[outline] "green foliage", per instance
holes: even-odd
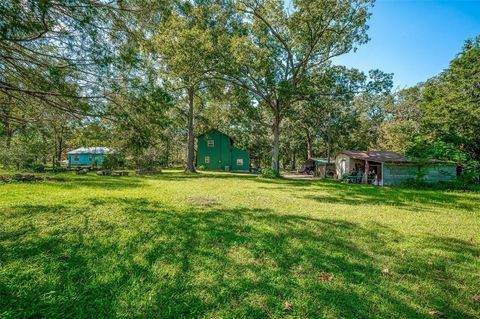
[[[273,179],[280,178],[280,173],[278,170],[274,170],[270,168],[263,168],[261,172],[261,176],[262,178]]]
[[[449,68],[437,77],[429,81],[425,85],[421,106],[424,115],[422,119],[423,133],[435,140],[439,139],[447,143],[451,143],[466,153],[470,159],[480,160],[480,114],[478,110],[480,99],[480,35],[474,39],[466,42],[461,52],[451,62]]]
[[[66,167],[56,166],[54,168],[53,166],[52,172],[55,173],[63,173],[67,171],[67,168]]]
[[[463,165],[462,170],[461,178],[464,182],[471,183],[480,183],[480,161],[479,161],[471,160],[473,161],[468,161]]]
[[[106,154],[104,158],[103,164],[103,168],[111,170],[117,169],[123,166],[125,160],[123,155],[119,153],[113,153],[109,154]]]
[[[436,159],[457,162],[455,163],[459,163],[467,160],[467,155],[452,144],[443,141],[439,141],[431,143],[420,138],[415,138],[416,143],[407,149],[407,155],[408,155],[414,158],[426,160],[429,159]]]
[[[153,170],[160,167],[164,164],[164,157],[161,151],[153,147],[152,147],[143,151],[143,153],[136,156],[133,160],[135,162],[136,168],[146,169],[149,170]]]
[[[45,172],[45,166],[42,164],[35,164],[32,166],[32,170],[37,173],[41,173]]]

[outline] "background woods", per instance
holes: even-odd
[[[214,127],[233,137],[237,146],[254,154],[262,166],[278,172],[279,166],[292,168],[309,157],[331,158],[340,149],[390,150],[418,157],[452,160],[474,171],[479,167],[480,37],[468,40],[448,68],[433,78],[412,87],[392,91],[392,75],[376,70],[365,73],[334,64],[332,58],[354,50],[368,41],[367,30],[372,2],[363,0],[335,1],[294,1],[288,4],[275,0],[249,1],[169,1],[155,2],[136,0],[117,2],[71,0],[65,1],[6,1],[0,4],[0,163],[18,169],[50,163],[57,167],[65,159],[67,150],[82,146],[108,146],[122,151],[131,166],[141,165],[143,156],[158,165],[185,165],[187,171],[195,171],[195,136]]]

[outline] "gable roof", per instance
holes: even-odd
[[[354,151],[346,150],[338,153],[338,154],[342,154],[346,155],[351,158],[355,159],[364,160],[381,163],[387,162],[408,163],[417,163],[420,161],[413,159],[409,159],[397,153],[389,151]],[[430,159],[425,162],[432,163],[449,163],[451,162],[440,160],[434,159]]]
[[[106,154],[113,153],[113,149],[106,147],[81,147],[68,152],[68,154]]]
[[[199,135],[197,135],[197,139],[205,135],[207,135],[212,132],[217,132],[229,138],[232,146],[234,143],[233,137],[232,139],[229,135],[228,135],[222,132],[217,129],[211,129]]]

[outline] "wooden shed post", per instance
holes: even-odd
[[[365,160],[365,170],[364,174],[363,183],[366,184],[368,183],[368,179],[369,165],[368,160]]]

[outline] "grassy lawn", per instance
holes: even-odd
[[[110,177],[59,175],[64,181],[0,184],[0,318],[7,318],[282,318],[430,318],[435,315],[450,318],[480,318],[480,193],[445,192],[349,185],[328,181],[267,180],[253,176],[216,173],[191,175],[170,171],[156,177]]]

